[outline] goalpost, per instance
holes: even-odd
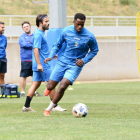
[[[139,55],[140,47],[140,12],[138,12],[137,15],[137,57],[138,61],[139,73],[139,77],[140,75],[140,59]]]

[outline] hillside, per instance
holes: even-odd
[[[68,16],[72,16],[76,13],[78,12],[82,12],[86,15],[91,16],[136,16],[137,12],[140,11],[140,0],[67,0],[67,14]],[[40,13],[49,13],[49,8],[48,3],[44,4],[33,4],[33,1],[35,0],[0,0],[0,15],[36,15]]]

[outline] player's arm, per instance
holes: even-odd
[[[63,32],[62,32],[59,37],[57,41],[52,47],[51,53],[50,53],[49,57],[44,60],[45,63],[47,63],[47,61],[51,61],[54,57],[55,59],[56,54],[58,53],[61,48],[64,41],[64,36]]]
[[[41,44],[42,38],[39,34],[34,36],[34,40],[33,45],[35,58],[37,65],[38,71],[42,71],[43,73],[43,68],[40,61],[39,53],[39,49],[41,49]]]
[[[5,48],[6,50],[7,44],[7,38],[4,39],[6,40]]]
[[[47,61],[51,61],[52,59],[48,57],[48,59],[47,57],[44,61],[44,63],[47,63]],[[54,60],[58,60],[56,59],[58,58],[56,54],[53,58]]]
[[[59,57],[56,55],[52,58],[55,60]],[[51,51],[48,52],[51,53]]]
[[[43,68],[41,64],[39,56],[39,52],[38,48],[34,48],[34,52],[35,58],[37,65],[38,71],[42,71],[43,73]]]
[[[28,49],[32,49],[33,44],[31,43],[33,42],[27,42],[24,37],[25,36],[20,36],[19,39],[19,43],[20,47],[22,47]]]
[[[90,51],[89,52],[86,56],[87,57],[82,58],[82,59],[84,63],[85,64],[92,60],[93,58],[97,53],[99,51],[97,42],[94,36],[90,39],[89,43],[89,47]]]

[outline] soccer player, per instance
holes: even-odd
[[[3,85],[5,83],[4,78],[5,78],[5,74],[7,71],[7,65],[6,52],[7,42],[7,38],[3,35],[4,33],[5,28],[4,24],[5,23],[0,21],[0,87],[2,83]]]
[[[31,107],[30,108],[30,103],[34,94],[34,93],[36,90],[40,85],[42,81],[48,81],[51,73],[52,71],[50,64],[45,64],[44,61],[49,55],[49,49],[47,43],[47,39],[44,31],[49,29],[49,19],[47,15],[48,14],[41,14],[37,16],[36,20],[36,24],[38,28],[36,30],[33,36],[33,45],[32,62],[33,78],[33,82],[31,86],[28,91],[28,94],[26,99],[25,104],[23,107],[22,111],[33,111]],[[55,89],[54,89],[51,91],[50,98],[53,98],[54,92],[55,94]],[[62,110],[54,110],[57,111],[64,111],[67,109],[63,109],[59,106],[61,109]],[[58,105],[54,106],[55,107]]]
[[[45,63],[48,63],[48,61],[51,61],[54,56],[58,53],[61,48],[63,43],[65,42],[66,46],[66,47],[63,53],[59,58],[57,63],[51,74],[49,81],[47,85],[47,89],[46,94],[49,94],[55,88],[57,84],[61,81],[57,91],[54,96],[53,99],[50,104],[46,109],[44,112],[44,116],[49,116],[52,109],[60,100],[63,96],[65,91],[70,84],[71,86],[80,73],[84,65],[91,61],[98,51],[98,45],[95,38],[93,34],[85,28],[84,27],[85,22],[86,18],[84,14],[80,13],[76,13],[74,17],[74,22],[73,20],[74,25],[66,27],[62,32],[59,38],[55,44],[54,44],[50,54],[48,58],[45,59]]]
[[[22,28],[25,33],[22,34],[19,38],[20,51],[21,63],[20,79],[21,93],[21,95],[19,96],[24,97],[25,95],[25,90],[26,82],[26,78],[33,75],[32,66],[32,57],[33,41],[33,34],[31,32],[31,25],[28,21],[24,21],[21,25],[22,25]],[[35,90],[34,96],[44,96],[40,94],[36,91]]]

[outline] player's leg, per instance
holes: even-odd
[[[49,116],[50,115],[50,111],[55,107],[53,106],[57,106],[56,105],[63,96],[65,91],[67,88],[71,83],[68,79],[64,78],[63,77],[62,81],[61,81],[59,86],[57,92],[56,91],[53,97],[53,99],[48,107],[49,108],[46,108],[44,112],[44,116]]]
[[[58,103],[63,96],[65,91],[69,85],[72,85],[75,80],[76,80],[82,69],[82,67],[77,67],[76,65],[74,66],[67,66],[67,70],[65,72],[64,77],[61,82],[56,93],[55,94],[52,101],[46,110],[45,109],[44,116],[49,116],[50,114],[50,112],[55,105],[56,104]],[[52,78],[51,76],[50,79]]]
[[[55,94],[55,87],[57,86],[58,82],[52,80],[49,80],[49,82],[46,83],[47,84],[47,88],[45,89],[44,95],[45,95],[45,93],[48,95],[49,94],[51,101],[51,102]],[[53,109],[52,109],[53,111],[66,111],[67,110],[63,108],[57,104],[53,108]],[[47,89],[47,88],[49,88]],[[48,90],[49,89],[49,90]]]
[[[31,99],[34,95],[34,93],[39,86],[40,86],[41,82],[42,81],[33,81],[33,82],[30,88],[29,88],[27,96],[31,97]]]
[[[0,59],[0,86],[1,86],[1,84],[5,84],[4,78],[5,78],[5,73],[7,72],[7,60],[6,59],[2,60],[2,59]],[[4,61],[4,60],[6,60]]]
[[[71,66],[67,66],[67,70],[66,70],[63,78],[57,91],[53,99],[53,103],[56,103],[54,104],[58,103],[63,96],[65,91],[69,85],[72,85],[75,80],[76,80],[80,73],[83,67],[77,67],[76,65],[74,66],[69,65]]]
[[[5,75],[5,73],[0,73],[0,86],[5,83],[4,79]]]
[[[52,103],[53,101],[53,106],[50,106],[50,107],[45,110],[47,110],[51,111],[51,110],[59,101],[63,96],[64,94],[64,92],[71,83],[68,79],[64,78],[65,79],[61,79],[63,80],[61,81],[57,91],[54,95],[53,98]],[[49,83],[47,86],[48,89],[51,89]],[[51,81],[52,81],[52,80],[51,79]],[[51,82],[50,81],[50,83],[51,83]]]
[[[55,88],[59,82],[51,80],[49,80],[48,84],[47,82],[47,87],[44,92],[44,95],[47,96],[51,94],[52,94],[51,97],[53,97],[53,96],[55,92],[54,93],[55,90]],[[53,89],[54,91],[52,91]]]
[[[30,103],[33,97],[34,93],[39,86],[40,86],[41,82],[42,80],[43,82],[43,78],[42,73],[41,71],[33,71],[33,82],[30,88],[29,88],[25,103],[25,105],[23,107],[22,111],[33,111],[30,106]]]
[[[20,82],[21,92],[21,96],[25,96],[25,92],[26,82],[26,77],[20,77]]]
[[[53,99],[55,93],[55,89],[53,89],[49,95],[51,100]]]
[[[71,81],[67,80],[69,79],[63,78],[62,81],[61,81],[57,91],[54,96],[52,102],[55,104],[57,104],[63,96],[65,91],[70,84],[71,86]]]
[[[63,108],[59,105],[57,104],[53,107],[52,111],[65,111],[67,110]],[[51,100],[52,101],[55,94],[55,89],[53,89],[49,95]]]
[[[27,77],[32,76],[32,62],[30,62],[22,61],[21,64],[20,78],[21,93],[21,97],[24,97],[25,96],[25,92],[26,82]]]
[[[51,90],[53,90],[59,82],[60,81],[61,81],[65,72],[65,66],[62,66],[58,64],[56,64],[55,67],[51,73],[48,84],[47,83],[47,87],[44,93],[45,96],[48,96],[51,92]]]
[[[27,62],[29,63],[28,68],[28,72],[27,70],[28,76],[33,76],[32,66],[32,62]],[[36,91],[34,92],[34,96],[39,97],[40,96],[44,96],[40,94]],[[32,82],[33,84],[33,81]]]
[[[55,87],[57,86],[58,82],[57,81],[49,80],[50,74],[51,76],[52,70],[50,69],[46,70],[45,69],[45,74],[46,72],[45,76],[43,76],[45,80],[46,85],[50,87],[48,87],[49,89],[49,91],[46,87],[44,94],[45,96],[49,95],[51,100],[51,102],[53,98],[55,93]],[[53,109],[53,111],[65,111],[67,110],[60,107],[60,106],[56,104]],[[48,81],[50,82],[47,82]]]
[[[47,85],[47,89],[49,92],[48,91],[48,95],[50,91],[51,93],[51,89],[52,91],[56,86],[62,79],[64,75],[65,71],[65,66],[62,66],[58,64],[57,63],[51,74],[49,81]],[[45,117],[46,116],[50,115],[49,114],[49,111],[48,113],[46,109],[44,112]],[[53,108],[55,105],[52,106],[52,107]],[[52,102],[51,103],[52,105]]]
[[[34,93],[39,86],[40,86],[41,82],[42,81],[34,81],[28,91],[28,93],[26,99],[25,104],[22,110],[23,111],[33,111],[30,106],[31,101],[34,95]]]

